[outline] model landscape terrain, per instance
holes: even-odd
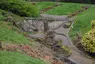
[[[0,0],[0,64],[95,64],[95,9],[94,0],[86,0],[88,1],[80,0],[62,0],[58,1],[54,0],[50,1],[44,1],[22,0]]]

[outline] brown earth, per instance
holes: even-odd
[[[26,54],[32,57],[42,59],[40,60],[48,61],[52,64],[64,64],[64,63],[53,56],[50,50],[49,50],[43,46],[42,45],[40,46],[36,46],[32,47],[29,45],[22,45],[8,44],[3,44],[3,48],[0,50],[4,50],[14,52],[16,51],[22,53],[22,54]]]

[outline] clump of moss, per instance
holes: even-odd
[[[59,40],[57,44],[57,46],[59,46],[58,50],[60,51],[57,51],[65,56],[70,56],[72,52],[70,48],[62,44],[62,40]]]
[[[68,56],[69,55],[72,53],[71,49],[70,49],[66,46],[62,46],[62,50],[63,48],[64,50]]]

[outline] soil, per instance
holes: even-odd
[[[64,64],[64,63],[53,56],[51,51],[47,48],[38,43],[37,42],[35,47],[35,45],[31,47],[30,45],[21,45],[7,44],[3,44],[3,46],[2,50],[4,50],[14,52],[19,52],[23,54],[26,54],[32,57],[41,59],[42,60],[50,62],[52,64]],[[38,45],[38,46],[37,47],[37,45]]]

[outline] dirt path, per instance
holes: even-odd
[[[68,58],[70,59],[76,63],[79,64],[92,64],[93,62],[93,60],[86,57],[79,53],[77,49],[76,49],[72,43],[72,42],[69,37],[68,34],[70,28],[68,28],[66,29],[61,26],[57,29],[53,31],[55,31],[55,32],[67,35],[67,39],[65,36],[59,35],[56,34],[55,37],[55,39],[59,39],[63,41],[63,44],[67,46],[72,49],[72,53],[70,57]],[[61,20],[65,18],[64,16],[60,16],[48,15],[44,15],[46,14],[42,15],[42,16],[47,17],[51,17],[57,19],[61,19]],[[66,20],[67,22],[69,21],[67,20]]]

